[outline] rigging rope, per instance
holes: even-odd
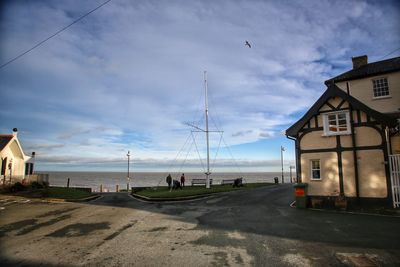
[[[223,137],[223,141],[225,145],[225,146],[230,154],[232,158],[232,159],[234,162],[239,171],[240,174],[242,174],[242,172],[234,157],[233,156],[233,155],[229,147],[226,143],[224,138]]]
[[[167,169],[168,170],[167,173],[170,173],[170,171],[178,157],[185,147],[191,136],[190,134],[189,134],[186,139],[186,140],[181,148],[178,152],[174,159]],[[161,177],[158,183],[157,186],[158,187],[164,178],[163,176],[162,179]]]
[[[204,164],[201,158],[197,145],[195,141],[195,139],[193,135],[193,131],[192,133],[191,131],[193,139],[196,149],[197,152],[202,166],[204,173],[205,171],[205,169]]]
[[[220,138],[217,150],[212,164],[212,169],[214,169],[215,164],[217,156],[219,152],[220,147],[223,135],[223,132],[220,133]]]
[[[184,160],[180,167],[178,172],[176,178],[179,178],[179,174],[181,173],[183,166],[186,162],[188,156],[191,151],[194,142],[192,142],[189,149],[188,150],[188,151]]]

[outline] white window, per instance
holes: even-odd
[[[388,96],[390,96],[389,91],[388,83],[387,78],[382,78],[378,79],[372,80],[373,84],[373,88],[374,98],[378,98]]]
[[[320,160],[311,160],[311,180],[321,180],[321,175]]]
[[[351,133],[350,129],[350,125],[349,112],[345,111],[341,111],[343,112],[336,112],[328,113],[323,115],[324,131],[324,135],[338,135],[347,134]]]

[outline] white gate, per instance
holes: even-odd
[[[399,208],[400,206],[400,154],[396,154],[398,155],[389,155],[390,171],[391,180],[392,188],[393,204],[394,208]]]

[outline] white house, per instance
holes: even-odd
[[[22,181],[28,176],[33,174],[34,166],[34,159],[36,153],[32,152],[32,156],[28,156],[24,154],[23,150],[19,141],[17,137],[17,130],[15,127],[13,130],[13,134],[8,134],[0,135],[0,184],[14,183],[18,181]]]

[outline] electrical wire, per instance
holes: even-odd
[[[0,66],[0,69],[4,68],[4,67],[13,62],[32,51],[46,42],[56,36],[70,27],[84,18],[102,7],[103,6],[113,0],[107,0],[95,8],[91,10],[61,29],[56,32],[45,39],[41,41],[29,49],[25,51],[8,61],[4,63]]]
[[[397,51],[400,50],[400,47],[394,50],[382,57],[377,60],[379,61],[383,59]]]

